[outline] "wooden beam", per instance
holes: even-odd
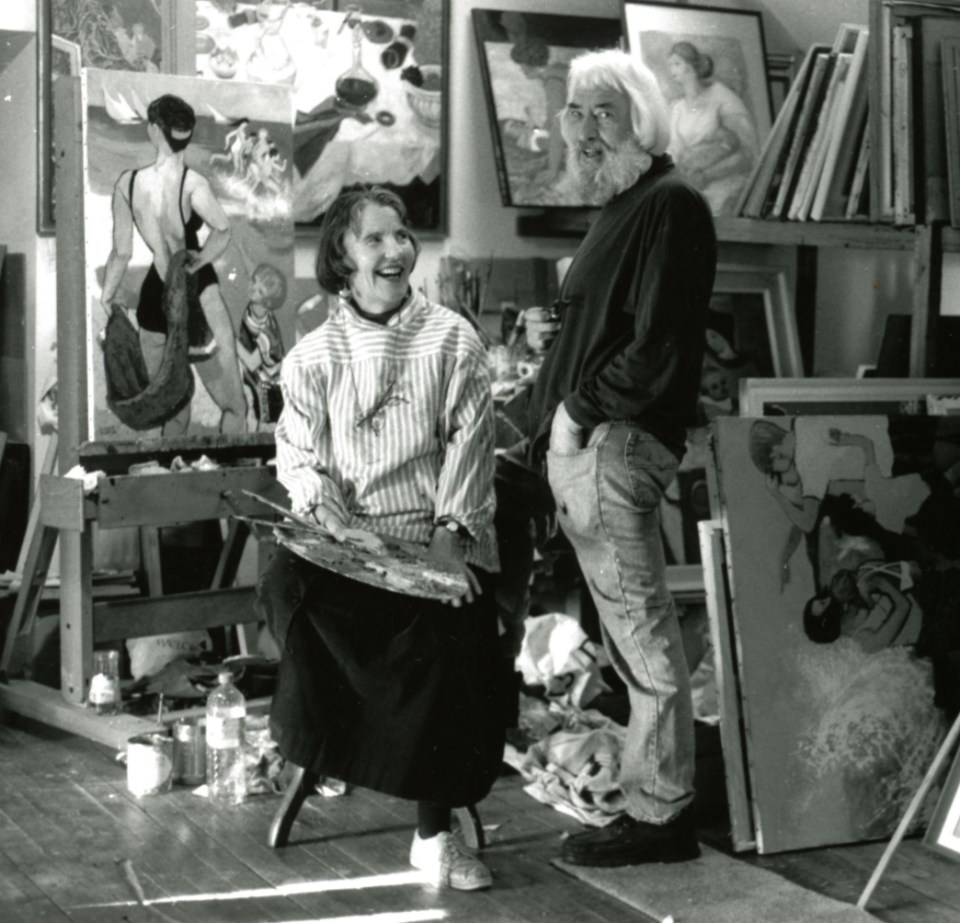
[[[31,635],[57,541],[57,530],[41,525],[32,535],[24,567],[21,571],[21,584],[17,594],[12,616],[7,629],[2,656],[0,660],[0,677],[19,673],[22,650],[19,640],[21,636],[27,638]]]
[[[135,476],[127,475],[101,478],[93,499],[96,505],[95,517],[102,528],[149,525],[166,526],[205,520],[227,519],[234,513],[245,515],[273,515],[269,509],[242,492],[248,490],[282,503],[287,497],[270,467],[255,467],[226,467],[211,471],[193,471]]]
[[[12,680],[5,684],[0,684],[0,706],[20,715],[118,749],[123,748],[129,737],[160,728],[155,721],[126,714],[109,715],[98,715],[91,709],[66,702],[57,690],[32,681]]]
[[[94,603],[92,616],[94,644],[98,644],[130,638],[215,627],[230,626],[244,621],[257,622],[257,616],[254,609],[255,587],[247,586],[143,598]]]
[[[818,263],[818,249],[807,244],[796,247],[796,277],[794,297],[794,308],[804,375],[813,375],[814,360]]]
[[[20,715],[119,750],[124,749],[130,737],[153,731],[163,731],[167,725],[181,717],[201,717],[205,712],[205,704],[199,699],[197,706],[163,713],[161,724],[152,716],[148,718],[122,713],[114,715],[98,715],[91,709],[65,702],[57,690],[32,681],[16,680],[0,685],[0,707]],[[271,698],[256,698],[247,701],[247,714],[265,713],[269,709]]]
[[[60,632],[61,690],[64,698],[69,702],[80,704],[86,699],[90,677],[92,673],[94,641],[92,587],[93,554],[91,529],[81,533],[68,531],[60,531],[61,587]]]
[[[915,278],[913,294],[909,369],[911,377],[936,377],[938,320],[940,312],[942,267],[942,227],[938,224],[918,226],[916,230],[915,267]]]

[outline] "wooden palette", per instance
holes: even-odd
[[[329,536],[312,532],[297,526],[277,525],[275,531],[278,541],[299,556],[319,566],[360,582],[407,595],[447,601],[462,597],[468,590],[466,579],[457,571],[445,568],[435,560],[428,558],[424,546],[369,532],[357,535],[358,530],[352,530],[345,541],[339,542]]]
[[[245,492],[293,520],[270,523],[278,542],[302,558],[318,566],[366,584],[411,596],[448,601],[464,596],[469,589],[464,574],[429,557],[424,546],[397,538],[357,529],[348,529],[346,539],[340,542],[305,519],[251,492]]]

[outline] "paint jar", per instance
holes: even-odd
[[[202,785],[206,778],[206,753],[205,728],[198,717],[188,718],[179,718],[173,725],[173,764],[173,782],[185,785]]]
[[[120,709],[121,700],[119,670],[119,650],[98,650],[93,653],[93,674],[91,678],[88,696],[88,704],[99,714],[107,715],[117,713]]]
[[[169,735],[160,732],[149,732],[127,739],[127,786],[129,791],[137,797],[168,792],[172,789],[173,770],[174,740]]]

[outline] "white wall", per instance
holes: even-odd
[[[5,0],[0,7],[0,29],[15,31],[35,31],[36,17],[36,0]]]

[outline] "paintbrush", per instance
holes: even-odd
[[[323,529],[316,523],[254,492],[244,489],[243,493],[250,497],[255,499],[285,516],[306,529],[312,532],[321,534],[325,536],[330,535],[327,531]]]

